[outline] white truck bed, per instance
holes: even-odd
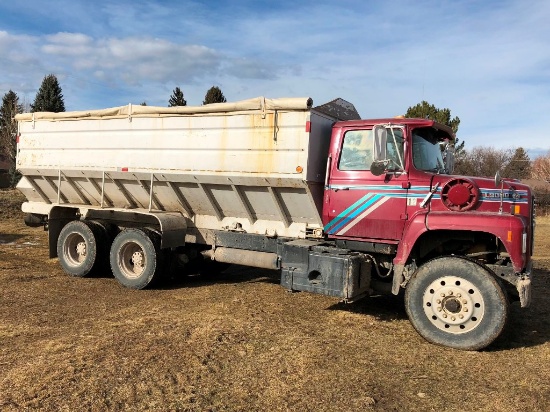
[[[303,238],[307,233],[320,232],[323,185],[332,123],[337,120],[335,116],[311,108],[311,98],[277,99],[257,98],[240,102],[216,104],[198,107],[178,107],[168,108],[130,105],[116,108],[84,112],[48,113],[29,113],[18,115],[19,133],[17,168],[24,175],[17,188],[28,198],[22,209],[28,213],[48,214],[51,208],[58,205],[72,205],[85,211],[91,209],[144,209],[150,212],[179,212],[186,218],[188,227],[205,229],[242,228],[245,232]],[[342,105],[342,100],[332,102]]]

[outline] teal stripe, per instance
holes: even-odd
[[[358,208],[352,213],[347,216],[345,216],[340,220],[338,224],[328,231],[328,233],[332,234],[336,232],[344,226],[354,219],[366,209],[383,197],[382,195],[378,194],[374,196]],[[337,219],[343,216],[344,212],[337,217]]]
[[[346,215],[354,210],[358,207],[364,202],[374,195],[373,193],[368,193],[350,206],[342,212],[335,218],[328,223],[324,228],[325,231],[327,231],[341,219]]]

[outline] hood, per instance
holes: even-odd
[[[510,179],[503,179],[497,187],[495,179],[477,177],[446,175],[433,175],[432,180],[432,187],[438,184],[438,188],[431,203],[431,210],[449,210],[458,212],[471,211],[485,212],[508,213],[519,215],[529,216],[532,194],[530,187],[516,180]]]

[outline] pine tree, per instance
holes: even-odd
[[[451,119],[451,113],[448,108],[440,109],[431,104],[426,101],[422,101],[422,102],[414,106],[408,108],[405,117],[410,118],[428,118],[437,122],[448,126],[452,128],[453,131],[456,135],[460,123],[460,119],[456,116]]]
[[[17,124],[14,119],[15,115],[23,112],[23,107],[19,103],[19,99],[16,93],[11,90],[4,95],[0,109],[0,154],[7,160],[10,165],[9,173],[11,187],[15,186],[18,181],[20,176],[16,169],[16,153],[17,145],[16,141],[17,129]]]
[[[531,162],[529,157],[526,151],[522,147],[518,147],[515,151],[507,165],[504,168],[502,173],[503,177],[513,178],[514,179],[526,179],[530,177],[531,173]]]
[[[205,98],[203,102],[203,105],[205,105],[213,103],[224,103],[227,101],[220,88],[216,86],[212,86],[207,92],[205,96]]]
[[[427,118],[450,127],[456,135],[461,120],[456,116],[451,119],[451,114],[450,109],[446,108],[442,109],[436,108],[433,104],[429,104],[427,101],[422,101],[416,105],[408,108],[405,117],[410,118]],[[466,174],[469,165],[465,165],[467,154],[464,148],[465,144],[463,139],[459,144],[459,139],[456,137],[454,149],[455,165],[453,174]]]
[[[37,112],[43,111],[50,112],[64,112],[65,108],[62,91],[57,79],[55,75],[52,74],[45,76],[35,98],[34,102],[31,106],[31,112]]]
[[[176,87],[173,91],[173,92],[169,99],[169,107],[182,106],[186,106],[187,104],[186,100],[184,99],[184,95],[180,88]]]

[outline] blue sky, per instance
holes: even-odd
[[[458,137],[466,142],[466,147],[489,146],[501,149],[523,146],[533,157],[550,149],[548,126],[550,115],[550,0],[463,1],[457,0],[379,0],[225,1],[132,1],[19,0],[0,2],[0,94],[13,90],[28,103],[32,102],[44,76],[54,72],[63,90],[67,110],[83,110],[142,103],[164,106],[176,85],[181,88],[189,105],[200,105],[207,90],[213,85],[219,86],[229,102],[259,96],[274,97],[311,96],[317,105],[339,97],[354,103],[363,118],[396,116],[423,100],[442,108],[449,108],[461,121]]]

